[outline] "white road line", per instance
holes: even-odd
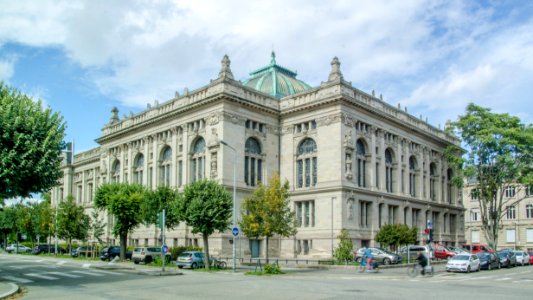
[[[2,278],[6,279],[7,280],[14,281],[20,283],[30,283],[34,281],[28,279],[22,278],[11,276],[3,276]]]
[[[60,261],[56,264],[58,265],[62,265],[66,263],[66,261]]]
[[[87,263],[86,263],[82,265],[82,268],[90,268],[91,264]]]
[[[93,276],[104,276],[104,274],[98,274],[93,272],[81,271],[72,271],[72,273],[77,273]]]
[[[60,267],[56,265],[41,265],[40,267],[44,268],[53,269],[57,269]]]
[[[77,275],[61,272],[45,272],[48,274],[52,274],[65,277],[74,278],[80,278],[83,276]]]
[[[55,280],[59,279],[59,278],[51,276],[44,275],[42,274],[32,273],[28,273],[23,275],[28,276],[44,279],[49,280]]]
[[[500,278],[494,280],[496,281],[503,281],[510,280],[513,278],[505,277],[504,278]]]
[[[110,271],[98,270],[93,270],[93,272],[106,274],[115,275],[123,275],[123,273],[114,272]]]

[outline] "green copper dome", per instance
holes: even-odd
[[[295,94],[312,88],[309,85],[300,80],[296,79],[296,72],[290,70],[276,64],[275,53],[272,51],[271,58],[271,63],[268,65],[250,73],[251,77],[243,82],[244,85],[277,98]]]

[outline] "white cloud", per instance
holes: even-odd
[[[14,62],[10,60],[0,60],[0,81],[7,81],[10,79],[14,72],[14,65],[13,67]]]

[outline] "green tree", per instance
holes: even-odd
[[[35,102],[27,96],[14,89],[7,86],[0,82],[0,200],[19,196],[26,197],[32,193],[45,192],[57,185],[57,181],[62,175],[60,168],[62,157],[61,151],[64,145],[63,140],[65,133],[65,126],[62,116],[54,112],[49,108],[43,109],[40,101]]]
[[[376,234],[375,241],[386,247],[392,247],[396,248],[401,245],[413,244],[416,243],[417,237],[417,228],[410,228],[404,224],[384,224]]]
[[[339,239],[339,243],[338,247],[334,250],[334,255],[337,261],[342,262],[346,262],[346,263],[352,260],[353,258],[353,244],[348,231],[347,229],[342,229],[340,234],[336,237]]]
[[[447,130],[461,137],[467,154],[460,156],[463,150],[456,146],[451,146],[446,149],[446,155],[450,164],[463,172],[454,175],[453,182],[457,187],[462,187],[465,178],[476,181],[477,186],[475,190],[479,205],[483,232],[490,246],[496,249],[502,217],[507,213],[507,209],[514,206],[524,199],[520,190],[533,185],[533,125],[523,125],[518,117],[511,116],[506,113],[500,114],[492,113],[490,109],[481,107],[471,103],[467,106],[465,114],[458,117],[456,122],[451,123]],[[509,199],[504,199],[504,191],[509,188],[515,189],[517,197]]]
[[[209,259],[209,250],[208,237],[216,231],[223,232],[229,228],[232,211],[232,195],[221,185],[215,181],[205,180],[190,183],[186,185],[178,200],[177,211],[181,219],[185,221],[187,225],[192,227],[192,233],[201,233],[203,239],[205,255],[205,265],[208,270],[210,268]]]
[[[105,232],[106,223],[100,218],[99,211],[98,209],[94,209],[91,214],[89,230],[89,238],[94,241],[95,239],[98,243],[98,244],[102,245],[104,242],[102,238]],[[91,247],[91,256],[95,256],[94,253],[95,249],[94,245],[92,246]]]
[[[158,215],[165,208],[165,228],[172,229],[178,225],[181,220],[177,209],[178,193],[174,190],[165,186],[159,186],[157,189],[148,191],[144,195],[142,206],[143,218],[144,222],[148,224],[159,224]]]
[[[247,237],[257,239],[264,237],[266,245],[266,258],[267,264],[269,256],[268,252],[269,246],[269,239],[276,235],[287,237],[296,234],[295,214],[290,209],[289,188],[289,184],[287,180],[282,184],[278,173],[271,177],[268,187],[260,184],[257,189],[253,192],[252,196],[245,199],[241,207],[241,220],[239,224],[243,232]]]
[[[113,227],[113,234],[119,236],[121,249],[120,258],[124,261],[126,252],[128,233],[137,227],[142,221],[142,216],[141,207],[145,190],[143,186],[139,184],[115,183],[108,183],[100,186],[96,191],[94,201],[96,208],[105,209],[116,218]]]
[[[51,206],[50,202],[46,200],[39,202],[36,208],[37,212],[36,217],[39,220],[34,223],[36,227],[35,230],[36,234],[39,235],[40,239],[42,238],[46,239],[51,236],[54,229],[53,225],[55,220],[55,214],[54,210]]]
[[[0,213],[0,229],[4,236],[4,245],[8,246],[7,245],[9,241],[9,237],[15,235],[19,230],[18,211],[16,206],[9,206],[4,208]]]
[[[59,204],[57,222],[58,226],[57,231],[59,238],[67,240],[70,253],[71,249],[72,239],[83,240],[83,241],[87,240],[90,223],[90,218],[86,215],[83,207],[76,204],[73,196],[69,195],[66,199]]]

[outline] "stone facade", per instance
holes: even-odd
[[[116,108],[97,141],[100,147],[75,155],[73,164],[65,164],[61,185],[54,189],[52,199],[55,205],[70,193],[90,211],[95,190],[103,182],[139,182],[150,188],[166,185],[180,189],[187,183],[202,178],[214,179],[233,190],[233,149],[220,143],[221,139],[236,150],[236,203],[239,208],[241,201],[253,191],[259,181],[265,181],[276,172],[290,183],[292,207],[297,214],[298,234],[289,238],[271,239],[269,252],[273,256],[292,258],[329,258],[338,243],[337,237],[343,227],[349,231],[355,246],[374,245],[373,237],[382,225],[388,223],[403,223],[423,229],[428,219],[433,221],[436,240],[445,244],[454,245],[464,242],[464,211],[459,190],[451,186],[449,179],[453,173],[443,156],[444,149],[451,144],[459,145],[459,140],[400,109],[387,104],[380,97],[360,91],[343,79],[338,59],[334,57],[328,79],[319,86],[278,98],[261,92],[233,79],[229,59],[225,55],[218,78],[201,88],[179,95],[161,104],[149,105],[145,111],[119,119]],[[193,234],[183,223],[175,230],[166,233],[166,243],[171,246],[197,244],[201,237]],[[210,248],[215,255],[231,255],[231,232],[214,235],[210,240]],[[158,244],[159,231],[153,227],[137,229],[130,237],[130,244]],[[264,241],[250,241],[243,237],[237,243],[239,256],[263,256]],[[108,242],[115,241],[108,228]],[[108,216],[106,223],[111,227],[113,219]],[[425,237],[421,233],[418,241],[423,242]]]
[[[533,187],[527,188],[523,186],[518,185],[510,187],[504,191],[503,204],[503,216],[497,244],[499,249],[506,248],[512,248],[525,250],[529,252],[533,252]],[[487,244],[487,240],[481,228],[482,225],[478,199],[476,197],[476,182],[468,182],[463,190],[463,195],[467,216],[465,222],[465,234],[466,240],[470,243],[476,243]]]

